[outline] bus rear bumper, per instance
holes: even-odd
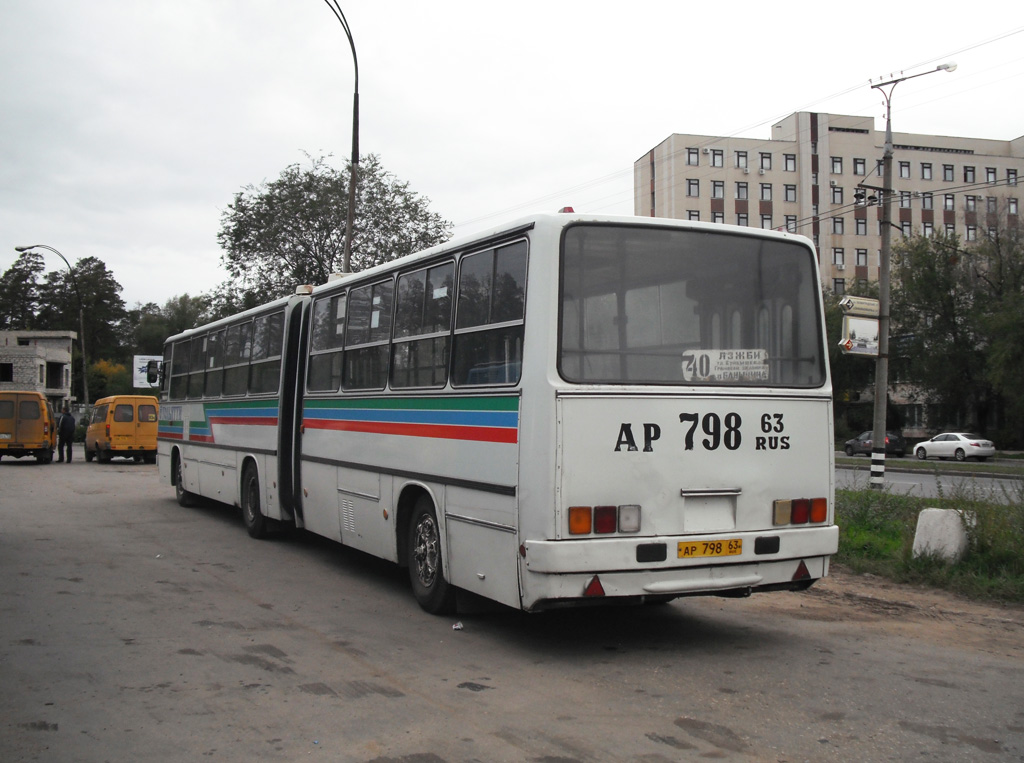
[[[755,592],[773,590],[803,590],[828,573],[830,557],[838,548],[838,528],[834,526],[772,532],[730,534],[729,538],[743,537],[743,554],[731,557],[678,559],[675,554],[676,543],[693,538],[645,538],[572,541],[527,542],[523,571],[522,604],[528,610],[585,604],[607,604],[665,600],[682,596],[705,595],[745,596]],[[639,562],[637,547],[656,541],[666,545],[664,561]],[[757,537],[779,537],[776,553],[756,554]]]

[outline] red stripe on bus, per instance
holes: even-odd
[[[506,428],[415,424],[384,422],[345,421],[322,419],[304,419],[304,426],[314,429],[337,430],[355,432],[446,439],[506,443],[517,443],[517,429]]]
[[[214,439],[212,435],[191,435],[190,433],[189,439],[190,441],[199,442],[213,442]]]
[[[230,416],[226,417],[216,416],[211,416],[207,419],[211,425],[215,424],[256,425],[277,426],[278,422],[278,418],[274,417],[238,417]]]

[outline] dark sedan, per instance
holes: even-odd
[[[856,438],[849,440],[845,443],[844,450],[847,456],[853,456],[859,454],[870,456],[872,452],[873,438],[873,431],[867,431],[862,433]],[[894,432],[886,432],[886,455],[895,455],[901,458],[906,454],[906,444],[902,435]]]

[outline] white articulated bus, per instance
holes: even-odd
[[[834,511],[832,403],[816,253],[807,238],[772,231],[650,218],[604,217],[569,213],[537,216],[345,277],[167,339],[164,353],[159,453],[161,479],[173,485],[182,504],[197,494],[241,507],[248,533],[259,538],[277,523],[302,528],[409,568],[414,595],[427,612],[451,611],[459,588],[526,611],[591,603],[662,601],[688,595],[804,589],[826,574],[839,540]]]

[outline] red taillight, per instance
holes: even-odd
[[[807,499],[797,499],[792,502],[792,511],[791,524],[805,524],[809,521],[810,509],[810,501]]]
[[[598,534],[610,534],[615,532],[617,528],[617,511],[616,506],[596,506],[594,509],[594,532]]]
[[[105,427],[105,435],[107,440],[111,439],[110,438],[110,426],[108,423]]]

